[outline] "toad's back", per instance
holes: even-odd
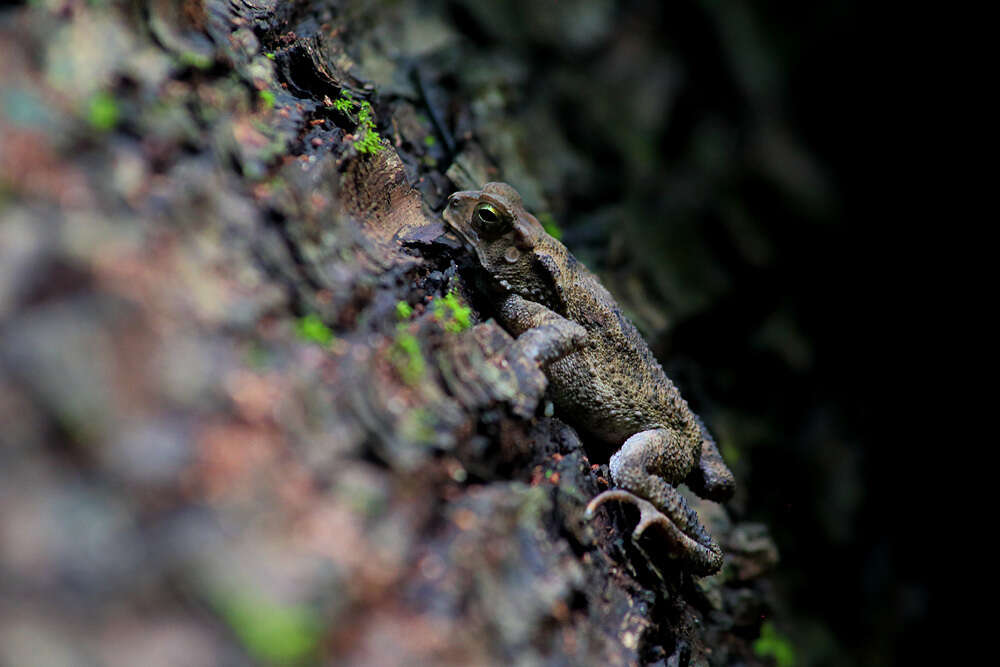
[[[553,397],[562,414],[566,414],[578,426],[611,445],[618,446],[631,435],[652,428],[667,427],[690,435],[692,446],[700,441],[699,427],[693,414],[675,386],[669,379],[635,327],[623,314],[612,297],[592,273],[569,256],[564,269],[570,274],[562,285],[562,315],[584,326],[588,332],[588,345],[553,363],[548,374]]]

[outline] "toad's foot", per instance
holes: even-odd
[[[676,546],[675,552],[685,555],[691,562],[697,573],[702,575],[716,573],[722,566],[722,551],[715,542],[708,537],[706,545],[701,542],[706,539],[703,532],[700,541],[686,534],[669,518],[650,502],[628,491],[620,489],[612,489],[604,492],[594,497],[586,507],[585,519],[592,519],[598,506],[609,500],[633,503],[640,510],[640,519],[632,534],[633,540],[638,540],[648,527],[655,524],[661,526],[669,540]]]
[[[677,527],[661,512],[654,507],[651,503],[625,490],[616,489],[606,491],[593,498],[586,508],[585,517],[588,520],[592,519],[598,506],[607,501],[632,502],[640,510],[640,519],[632,534],[633,539],[638,539],[651,524],[659,524],[672,535],[678,533],[684,537]]]

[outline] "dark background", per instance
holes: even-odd
[[[923,401],[932,414],[936,399],[913,350],[928,324],[911,324],[902,314],[923,297],[902,266],[911,258],[913,231],[898,190],[913,167],[900,139],[908,122],[908,106],[892,97],[913,64],[904,50],[886,41],[869,9],[856,3],[577,2],[542,8],[528,2],[498,3],[447,2],[448,16],[463,34],[464,80],[452,84],[453,95],[482,95],[482,70],[509,72],[504,111],[528,127],[517,159],[496,148],[502,178],[518,186],[536,210],[550,204],[569,248],[600,273],[646,334],[667,370],[715,431],[743,487],[732,506],[735,515],[767,522],[780,548],[778,625],[788,632],[803,664],[885,664],[928,656],[930,631],[930,485],[924,483],[931,429],[917,426],[911,410]],[[531,176],[518,181],[518,159]],[[531,203],[534,187],[548,199]]]

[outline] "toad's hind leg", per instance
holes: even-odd
[[[587,507],[587,517],[592,516],[597,506],[608,500],[632,502],[640,511],[640,520],[633,533],[636,539],[652,524],[660,525],[685,559],[701,574],[710,574],[718,571],[722,564],[722,551],[699,521],[697,515],[673,486],[660,476],[665,474],[672,479],[683,479],[683,472],[691,462],[683,458],[693,455],[679,446],[670,432],[664,429],[656,429],[639,433],[629,438],[610,461],[611,476],[616,485],[623,488],[604,492],[595,497]]]

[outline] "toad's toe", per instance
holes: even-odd
[[[675,538],[683,535],[671,520],[661,512],[650,502],[628,491],[620,489],[612,489],[604,492],[593,498],[586,508],[585,517],[589,520],[594,516],[597,507],[607,501],[617,501],[633,503],[640,512],[640,519],[632,533],[633,539],[638,539],[650,525],[657,524],[663,527],[668,534]]]
[[[668,553],[672,556],[685,555],[702,575],[716,572],[721,567],[722,555],[717,545],[710,541],[707,545],[682,531],[673,521],[650,502],[628,491],[621,489],[612,489],[599,494],[592,499],[586,508],[585,519],[592,519],[598,507],[606,501],[618,501],[632,503],[640,511],[640,518],[632,534],[633,540],[638,540],[650,526],[656,525],[661,527],[663,533],[674,546]]]

